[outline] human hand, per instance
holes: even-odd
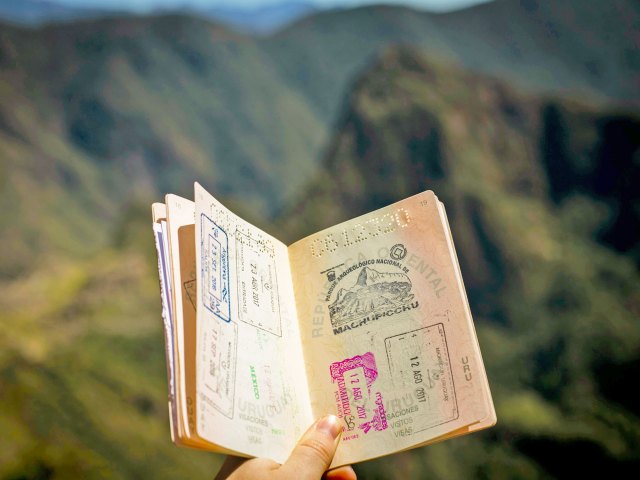
[[[247,459],[228,456],[215,480],[321,480],[356,480],[356,474],[350,466],[342,467],[326,472],[331,463],[338,445],[341,428],[338,418],[333,415],[328,415],[315,422],[303,436],[285,463],[281,465],[272,460],[264,458]]]

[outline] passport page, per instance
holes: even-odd
[[[197,298],[196,358],[197,366],[196,390],[197,432],[202,439],[248,456],[269,457],[281,463],[286,459],[298,439],[312,422],[306,372],[303,359],[287,247],[279,241],[233,214],[196,183],[195,188],[195,215]]]
[[[175,334],[173,326],[171,292],[171,277],[169,247],[167,232],[166,218],[167,214],[165,205],[161,203],[154,203],[152,207],[153,229],[157,254],[161,296],[163,327],[165,342],[165,350],[167,371],[168,393],[168,405],[171,437],[174,442],[179,441],[180,435],[177,402],[176,366],[174,344]]]
[[[193,224],[193,205],[191,209],[191,215],[189,215],[187,201],[173,195],[168,195],[164,198],[167,212],[167,235],[169,243],[169,248],[172,279],[171,280],[172,290],[172,328],[174,332],[173,341],[173,347],[175,362],[176,405],[180,437],[174,440],[178,443],[182,443],[184,439],[189,437],[189,422],[184,421],[187,416],[187,410],[184,379],[184,320],[191,320],[189,311],[184,312],[182,285],[183,268],[180,264],[180,257],[175,251],[179,245],[178,236],[179,229],[184,227],[190,223]],[[195,326],[195,318],[191,319]]]
[[[191,201],[169,193],[165,198],[167,214],[167,227],[171,265],[173,292],[173,319],[175,362],[176,368],[175,377],[177,414],[179,437],[174,440],[180,445],[215,451],[224,451],[221,447],[204,441],[197,436],[196,423],[197,413],[195,400],[196,396],[196,274],[195,237],[195,204]]]
[[[444,435],[462,431],[490,415],[490,396],[470,313],[461,280],[437,197],[428,191],[314,234],[290,246],[289,251],[314,417],[333,412],[343,420],[343,436],[332,467],[365,460],[424,444]]]

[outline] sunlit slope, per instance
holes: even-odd
[[[637,178],[638,170],[633,161],[640,121],[636,115],[600,110],[590,106],[522,95],[497,80],[465,72],[425,57],[413,50],[402,48],[389,50],[356,84],[337,128],[335,140],[324,164],[324,173],[308,186],[297,205],[284,214],[276,230],[288,232],[289,241],[428,188],[433,189],[446,204],[498,412],[498,426],[491,431],[361,466],[366,478],[397,478],[399,470],[412,478],[528,478],[611,471],[620,473],[638,464],[640,437],[638,406],[629,399],[620,372],[632,372],[640,364],[639,279],[632,249],[623,253],[606,240],[606,233],[617,222],[621,203],[628,204],[631,190],[622,184],[604,194],[591,180],[614,174],[606,166],[618,165],[626,178]],[[602,147],[611,143],[611,129],[617,129],[616,144],[631,143],[630,153],[616,152],[603,156]],[[561,189],[557,178],[567,179]]]
[[[157,281],[150,252],[144,255],[135,251],[106,251],[85,262],[49,262],[35,274],[10,284],[2,283],[3,296],[0,300],[0,386],[0,478],[165,478],[210,478],[221,460],[213,456],[178,448],[171,444],[167,411],[167,389]]]

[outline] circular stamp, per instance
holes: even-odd
[[[389,254],[391,258],[398,261],[403,259],[407,256],[407,251],[406,247],[402,244],[396,244],[390,249]]]

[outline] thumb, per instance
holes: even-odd
[[[303,480],[318,480],[329,467],[331,463],[338,445],[342,428],[338,418],[334,415],[326,415],[309,428],[291,454],[288,460],[280,468],[290,474],[287,478],[295,478]]]

